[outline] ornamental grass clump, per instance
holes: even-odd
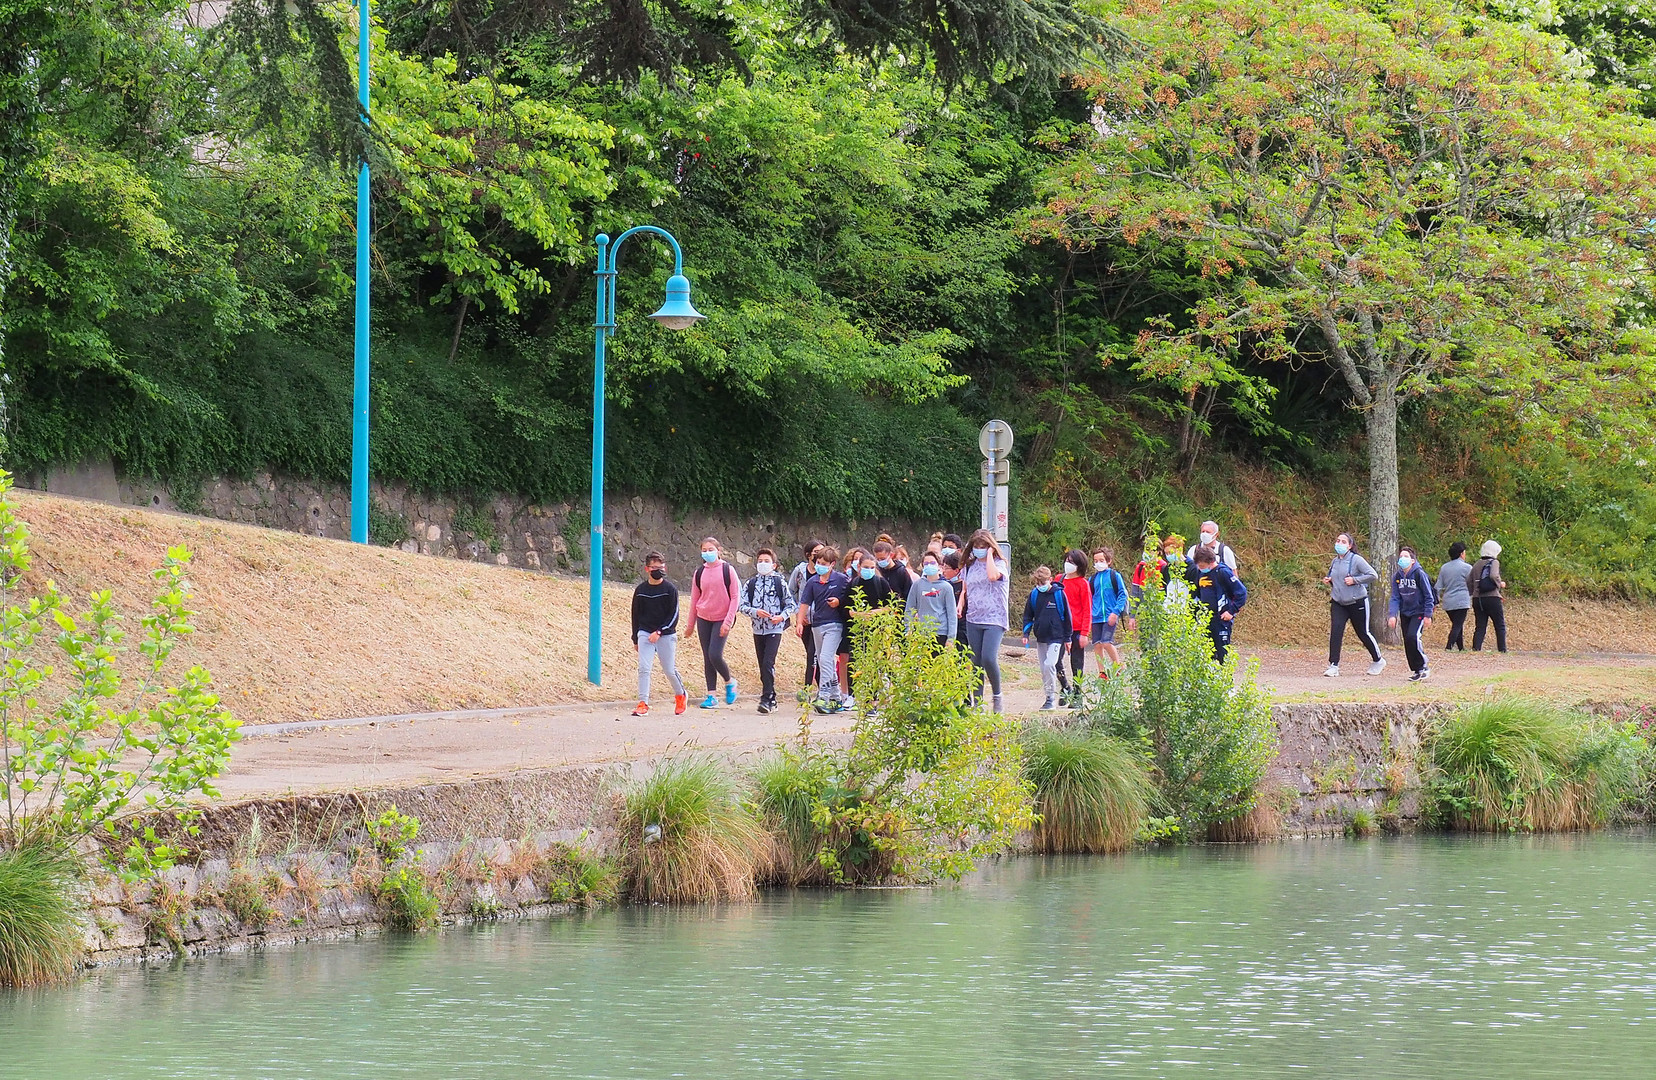
[[[1559,831],[1595,828],[1610,821],[1646,788],[1650,749],[1634,729],[1543,702],[1505,696],[1460,709],[1439,719],[1428,740],[1428,791],[1432,818],[1449,827],[1474,831]]]
[[[1100,853],[1121,851],[1133,844],[1150,811],[1155,789],[1134,747],[1123,740],[1099,732],[1032,726],[1025,736],[1024,774],[1035,790],[1035,808],[1039,818],[1033,829],[1034,850],[1044,853]]]
[[[828,877],[820,859],[826,836],[817,819],[818,809],[832,780],[833,763],[824,756],[785,748],[761,762],[751,775],[762,822],[772,841],[772,852],[762,876],[767,882],[789,886],[822,885]]]
[[[756,874],[768,861],[770,840],[743,800],[733,777],[708,759],[683,759],[663,763],[646,780],[626,792],[620,822],[620,863],[628,897],[637,902],[690,903],[749,899],[754,895]]]
[[[80,967],[84,949],[81,905],[78,896],[83,869],[81,861],[68,849],[51,843],[31,843],[0,853],[0,986],[17,987],[34,986],[68,979]]]

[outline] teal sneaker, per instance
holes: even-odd
[[[705,709],[712,709],[716,707],[716,700],[713,694],[709,693],[700,704],[700,708]]]
[[[726,684],[725,691],[725,703],[728,705],[734,705],[737,700],[738,692],[736,680],[732,680]]]

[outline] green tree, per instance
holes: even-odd
[[[1143,48],[1135,57],[1091,76],[1096,105],[1091,145],[1052,173],[1032,230],[1078,248],[1113,240],[1150,249],[1172,244],[1211,283],[1212,297],[1151,336],[1150,356],[1185,353],[1211,340],[1269,359],[1326,361],[1345,399],[1364,416],[1368,459],[1369,545],[1386,556],[1398,545],[1398,420],[1401,401],[1453,390],[1501,397],[1511,409],[1564,425],[1592,395],[1599,415],[1639,426],[1652,377],[1649,345],[1627,287],[1645,261],[1640,240],[1652,215],[1655,130],[1625,110],[1626,99],[1573,79],[1560,40],[1434,0],[1406,1],[1371,10],[1312,0],[1183,0],[1121,9],[1122,26]]]

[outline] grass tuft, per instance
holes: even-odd
[[[1474,831],[1561,831],[1594,828],[1613,820],[1622,808],[1640,795],[1647,782],[1649,747],[1635,730],[1545,702],[1508,696],[1462,708],[1441,718],[1430,733],[1428,790],[1433,817],[1452,827]]]
[[[804,755],[784,750],[774,756],[764,759],[754,771],[752,777],[763,822],[773,841],[773,851],[760,872],[765,881],[788,886],[824,885],[830,878],[820,859],[826,836],[814,817],[829,779],[820,761]]]
[[[1148,815],[1154,791],[1151,780],[1133,748],[1120,739],[1105,734],[1031,726],[1025,737],[1025,775],[1035,788],[1035,809],[1040,816],[1033,833],[1035,850],[1042,853],[1119,851],[1131,846]]]
[[[743,803],[735,781],[715,763],[702,758],[663,762],[650,777],[627,792],[620,818],[620,862],[629,898],[643,902],[690,903],[749,899],[754,895],[756,874],[769,856],[769,838]]]
[[[81,905],[78,896],[83,864],[72,852],[49,843],[34,843],[0,853],[0,986],[19,987],[33,986],[66,980],[80,967],[84,948]]]

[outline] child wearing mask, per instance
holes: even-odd
[[[915,578],[904,562],[900,561],[896,544],[883,538],[874,545],[873,553],[878,571],[898,598],[906,597]]]
[[[922,558],[920,577],[913,583],[906,598],[906,620],[910,631],[928,631],[935,635],[938,650],[942,651],[952,643],[957,633],[957,599],[952,587],[942,576],[943,568],[936,553],[928,552]]]
[[[973,533],[959,576],[960,586],[959,615],[974,664],[987,679],[992,697],[992,710],[999,715],[1003,708],[999,662],[1000,647],[1008,627],[1009,587],[1010,582],[1008,566],[992,534],[981,528]],[[982,695],[980,686],[974,697]]]
[[[819,676],[817,701],[814,707],[820,713],[838,712],[842,707],[837,668],[833,662],[844,634],[848,611],[847,598],[849,580],[834,568],[840,553],[831,545],[823,545],[816,553],[812,575],[802,588],[799,611],[802,619],[814,636]]]
[[[1023,645],[1027,649],[1032,632],[1036,639],[1045,696],[1042,711],[1055,710],[1060,687],[1064,682],[1062,669],[1063,655],[1073,637],[1074,625],[1065,590],[1054,587],[1050,568],[1041,565],[1034,572],[1032,589],[1027,599],[1023,613]]]
[[[1112,667],[1121,664],[1120,650],[1115,643],[1115,636],[1121,621],[1127,616],[1129,596],[1127,586],[1121,574],[1113,568],[1113,551],[1108,547],[1099,547],[1092,554],[1093,572],[1089,582],[1092,597],[1091,612],[1091,634],[1101,678],[1108,678],[1109,672],[1104,666],[1106,655]]]
[[[1091,615],[1093,606],[1091,586],[1086,575],[1086,556],[1078,550],[1071,549],[1065,553],[1061,585],[1073,623],[1073,632],[1068,643],[1069,657],[1073,684],[1065,690],[1078,694],[1081,688],[1087,647],[1092,627]]]
[[[754,642],[762,686],[758,710],[762,714],[768,714],[776,709],[775,666],[781,642],[797,604],[787,582],[777,570],[774,551],[768,547],[757,550],[755,562],[756,573],[742,584],[739,612],[752,618]]]
[[[639,701],[632,716],[648,715],[652,668],[658,657],[663,671],[674,691],[675,714],[683,714],[687,704],[686,691],[676,667],[676,633],[679,617],[679,594],[675,585],[666,577],[664,558],[659,552],[651,551],[645,557],[645,579],[635,587],[631,608],[631,635],[638,658]]]
[[[1422,681],[1429,678],[1428,662],[1424,654],[1421,636],[1430,625],[1435,603],[1431,580],[1417,560],[1413,549],[1406,546],[1400,549],[1396,562],[1397,570],[1393,573],[1388,625],[1397,628],[1400,622],[1406,658],[1411,669],[1410,681]]]
[[[1229,568],[1220,562],[1214,549],[1205,545],[1197,545],[1193,560],[1186,569],[1183,581],[1189,586],[1191,600],[1209,611],[1209,635],[1212,640],[1215,660],[1222,664],[1226,657],[1231,640],[1234,616],[1247,604],[1247,589]],[[1181,587],[1177,580],[1169,585]]]
[[[690,604],[692,619],[683,632],[687,640],[693,633],[699,636],[704,658],[704,675],[707,694],[700,707],[709,710],[716,706],[717,677],[725,681],[724,702],[733,705],[737,698],[737,684],[723,655],[726,642],[739,608],[739,582],[733,566],[722,558],[722,549],[716,538],[706,537],[701,546],[702,566],[697,568],[693,576]]]
[[[880,573],[876,556],[871,552],[864,552],[850,577],[848,604],[853,623],[892,603],[898,596]],[[850,662],[849,631],[841,648],[846,657],[844,684],[846,692],[844,702],[847,707],[854,704],[854,675]]]

